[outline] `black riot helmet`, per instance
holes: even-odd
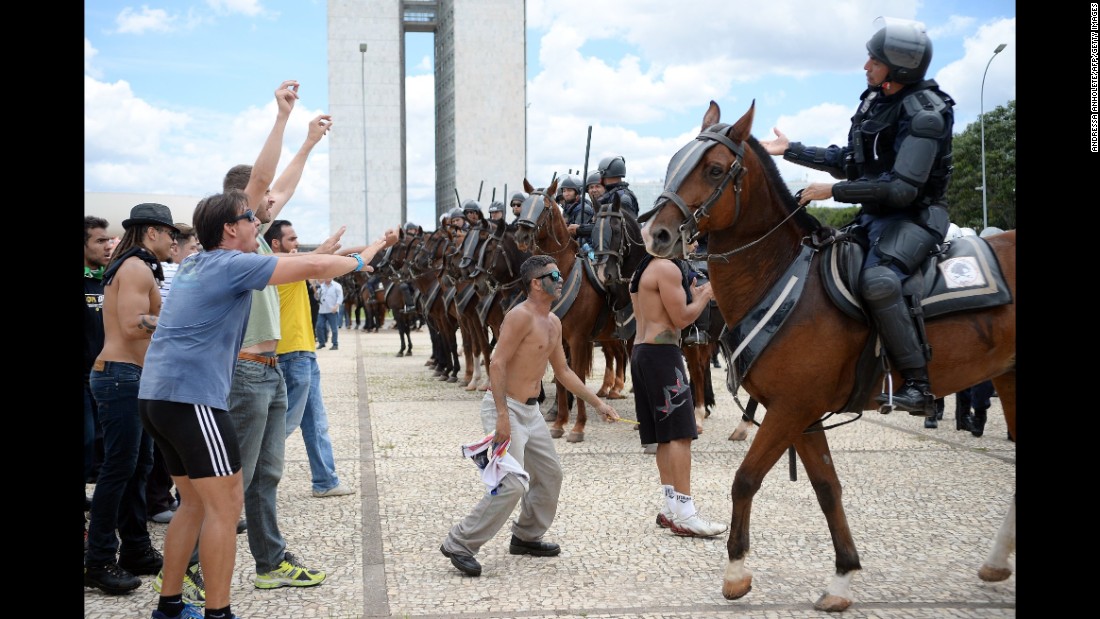
[[[463,211],[457,207],[454,207],[448,212],[447,217],[448,219],[459,218],[464,218]]]
[[[519,202],[522,204],[527,198],[527,194],[520,192],[515,192],[510,199],[510,203]]]
[[[565,175],[560,184],[559,185],[559,189],[572,189],[579,194],[583,192],[583,188],[581,187],[580,180],[577,176],[571,175]]]
[[[598,170],[602,178],[615,177],[622,177],[626,176],[625,158],[621,156],[610,156],[601,160],[598,166]]]
[[[470,199],[463,203],[462,211],[465,212],[476,211],[480,213],[481,211],[481,206],[476,200]]]
[[[504,212],[505,208],[504,207],[504,203],[500,201],[492,201],[487,211],[491,214],[495,212]]]
[[[602,179],[601,174],[599,170],[589,173],[586,183],[586,187],[595,184],[602,184]]]
[[[887,80],[902,84],[914,84],[923,80],[932,58],[932,45],[927,35],[924,24],[915,21],[896,18],[880,17],[874,20],[879,29],[866,44],[869,55],[889,68]]]
[[[404,228],[405,232],[415,232],[418,228],[417,224],[409,221],[404,224]]]

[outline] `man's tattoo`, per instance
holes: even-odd
[[[139,328],[151,335],[157,327],[158,321],[158,317],[153,315],[143,315],[140,317]]]
[[[655,338],[655,344],[669,344],[680,345],[680,334],[678,331],[666,330],[659,333]]]

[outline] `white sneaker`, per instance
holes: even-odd
[[[672,528],[672,522],[674,517],[672,511],[665,505],[660,510],[656,518],[656,524],[663,528]]]
[[[713,523],[702,518],[697,513],[686,519],[680,519],[674,518],[670,530],[678,536],[699,537],[710,537],[718,535],[726,531],[728,527],[724,524]]]
[[[346,485],[341,481],[336,487],[323,491],[318,491],[314,490],[312,493],[313,497],[318,498],[341,496],[355,494],[355,490]]]

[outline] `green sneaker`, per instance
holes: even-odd
[[[263,574],[257,574],[254,583],[256,588],[265,589],[271,589],[286,586],[305,587],[319,585],[326,579],[326,574],[322,571],[309,569],[301,564],[288,550],[284,555],[284,559],[276,570]]]
[[[205,587],[199,564],[197,563],[189,566],[184,576],[182,596],[185,603],[198,607],[205,607]],[[163,569],[157,575],[153,582],[153,588],[158,594],[161,592],[163,580]]]

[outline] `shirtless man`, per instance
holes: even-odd
[[[440,548],[457,569],[470,576],[480,576],[482,567],[474,557],[481,547],[500,530],[521,500],[521,510],[513,525],[509,551],[513,555],[555,556],[560,553],[559,544],[540,541],[555,517],[563,475],[555,448],[537,402],[547,362],[553,367],[558,382],[598,411],[608,423],[620,419],[615,409],[595,395],[568,366],[562,343],[560,319],[550,311],[551,303],[560,296],[564,280],[551,256],[537,255],[526,260],[521,267],[521,279],[528,282],[528,298],[506,314],[489,366],[490,386],[482,401],[481,418],[484,432],[495,432],[494,446],[512,440],[506,450],[530,476],[529,487],[515,475],[506,475],[496,489],[486,492],[474,509],[451,529]]]
[[[92,500],[84,576],[84,586],[98,588],[109,594],[122,594],[141,586],[139,576],[156,574],[162,567],[162,554],[152,547],[146,521],[145,485],[153,462],[153,440],[143,429],[139,414],[138,390],[147,350],[157,325],[162,302],[158,284],[164,279],[161,262],[167,259],[177,232],[170,209],[162,204],[144,203],[133,207],[122,225],[125,231],[102,278],[104,286],[103,313],[104,342],[89,375],[90,389],[97,405],[105,452]]]
[[[664,500],[656,523],[680,536],[709,537],[725,532],[727,526],[705,520],[697,514],[690,489],[691,445],[698,435],[693,401],[680,346],[680,335],[683,328],[695,321],[713,296],[710,282],[697,287],[693,278],[688,292],[684,274],[675,261],[647,255],[635,270],[629,288],[637,326],[631,361],[632,382],[635,386],[635,403],[641,444],[657,443],[656,459]],[[652,242],[647,225],[641,232],[648,252]]]

